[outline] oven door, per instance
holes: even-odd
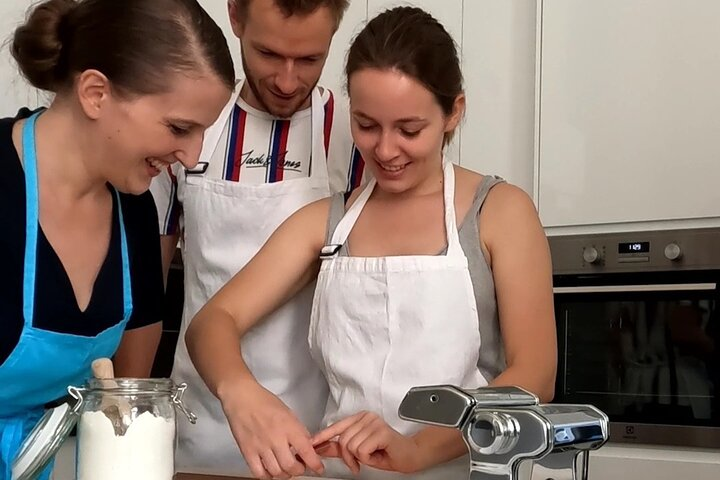
[[[565,276],[555,278],[555,301],[559,346],[558,375],[555,402],[593,404],[608,414],[611,420],[610,439],[614,441],[720,447],[720,404],[718,392],[720,372],[718,300],[717,275],[713,272],[698,274],[673,272],[668,274],[632,275]]]

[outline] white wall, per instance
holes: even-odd
[[[238,77],[242,75],[242,66],[239,60],[240,56],[240,47],[239,42],[232,32],[228,15],[227,0],[198,0],[198,2],[224,31],[228,40],[228,45],[235,61],[235,70]]]
[[[0,52],[0,117],[14,116],[18,109],[24,106],[36,107],[43,97],[28,85],[19,73],[17,66],[9,51],[9,44],[13,31],[24,19],[26,10],[33,0],[3,0],[0,4],[0,44],[2,48]]]

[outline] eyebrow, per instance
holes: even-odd
[[[268,46],[259,43],[253,42],[252,45],[255,49],[268,52],[283,58],[301,59],[308,58],[319,58],[323,56],[325,52],[318,52],[301,55],[286,55],[279,52]]]
[[[208,128],[208,127],[201,124],[196,121],[182,118],[172,117],[168,117],[166,120],[171,123],[175,123],[185,125],[188,127],[195,127]]]
[[[410,117],[406,117],[395,120],[394,124],[395,123],[426,123],[427,121],[426,119],[421,117],[415,116]],[[376,121],[373,118],[359,111],[355,111],[351,113],[355,116],[372,121]]]

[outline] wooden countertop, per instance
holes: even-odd
[[[198,474],[182,473],[177,473],[174,478],[174,480],[256,480],[248,477],[223,476],[213,475]],[[293,480],[318,480],[317,477],[310,477],[303,476],[299,477],[293,477]],[[325,480],[334,480],[326,478]]]
[[[205,475],[193,474],[179,473],[175,475],[174,480],[236,480],[253,480],[246,477],[235,477],[217,476]]]

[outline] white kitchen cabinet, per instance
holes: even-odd
[[[716,0],[604,0],[544,0],[542,4],[538,109],[537,190],[541,217],[545,226],[616,225],[633,222],[720,218],[720,84],[720,3]]]
[[[46,95],[39,92],[28,84],[21,75],[16,64],[9,51],[9,41],[2,46],[0,53],[0,118],[15,115],[20,107],[27,106],[33,109],[46,99]],[[33,0],[0,1],[0,31],[3,40],[10,39],[15,28],[24,21],[26,12]]]
[[[536,0],[465,0],[462,44],[463,64],[467,98],[467,110],[462,132],[460,151],[461,164],[473,170],[488,174],[496,174],[519,186],[532,195],[534,182],[533,178],[534,164],[533,158],[534,140],[536,29]]]
[[[420,7],[430,13],[442,23],[455,40],[461,52],[462,48],[463,14],[463,3],[468,4],[467,0],[416,0],[412,1],[390,0],[367,0],[368,19],[371,19],[384,10],[395,6],[408,5]],[[460,156],[460,146],[462,142],[463,133],[461,128],[456,134],[452,142],[448,147],[446,153],[446,157],[457,163],[462,163]]]

